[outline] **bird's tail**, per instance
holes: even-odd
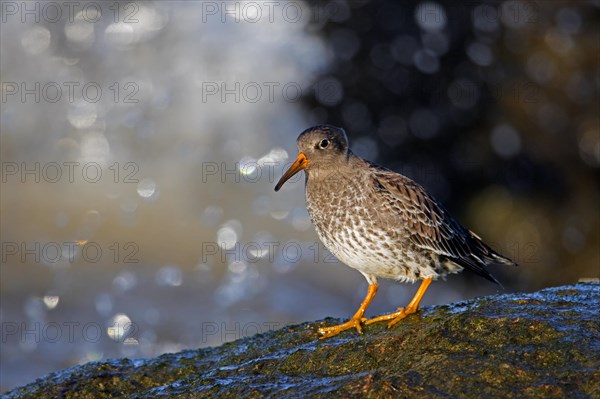
[[[518,264],[512,260],[500,254],[487,245],[480,237],[471,231],[469,231],[470,235],[479,251],[479,255],[484,261],[488,265],[497,265],[518,266]]]

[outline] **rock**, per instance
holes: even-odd
[[[409,317],[388,330],[384,323],[368,326],[362,336],[351,330],[326,340],[318,340],[315,332],[318,327],[339,322],[333,319],[295,325],[228,343],[219,347],[185,351],[146,360],[119,359],[85,364],[50,374],[30,384],[7,393],[6,398],[186,398],[209,397],[236,398],[288,397],[293,398],[354,397],[379,398],[383,397],[564,398],[600,397],[600,283],[587,283],[546,289],[530,294],[513,294],[490,296],[444,306],[429,307]]]

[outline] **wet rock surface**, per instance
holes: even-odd
[[[554,398],[600,398],[600,283],[581,284],[551,288],[528,294],[521,293],[491,296],[453,304],[426,308],[416,315],[410,316],[389,330],[384,323],[368,326],[363,335],[348,331],[328,340],[317,340],[317,327],[335,324],[338,320],[332,319],[296,325],[228,343],[219,347],[185,351],[145,360],[119,359],[85,364],[50,374],[30,384],[7,393],[6,398],[156,398],[236,397],[258,398],[267,397],[310,398],[331,397],[455,397]]]

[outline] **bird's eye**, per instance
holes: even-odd
[[[319,143],[319,147],[322,149],[323,149],[327,148],[329,144],[329,140],[328,139],[324,139]]]

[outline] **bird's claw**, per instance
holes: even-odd
[[[329,327],[325,327],[319,328],[317,332],[322,336],[318,337],[321,339],[329,338],[338,335],[339,333],[348,329],[355,328],[359,334],[362,334],[362,324],[368,319],[364,318],[352,318],[346,322],[341,324]]]
[[[387,328],[391,328],[393,326],[398,322],[406,317],[411,314],[416,312],[421,309],[418,306],[413,308],[412,307],[400,308],[395,312],[388,314],[376,317],[369,319],[365,322],[365,325],[369,325],[378,322],[392,320],[387,324]]]
[[[390,328],[395,325],[395,324],[409,315],[417,312],[420,310],[420,306],[410,307],[411,306],[404,308],[399,308],[397,313],[396,311],[395,316],[388,324],[386,328]]]

